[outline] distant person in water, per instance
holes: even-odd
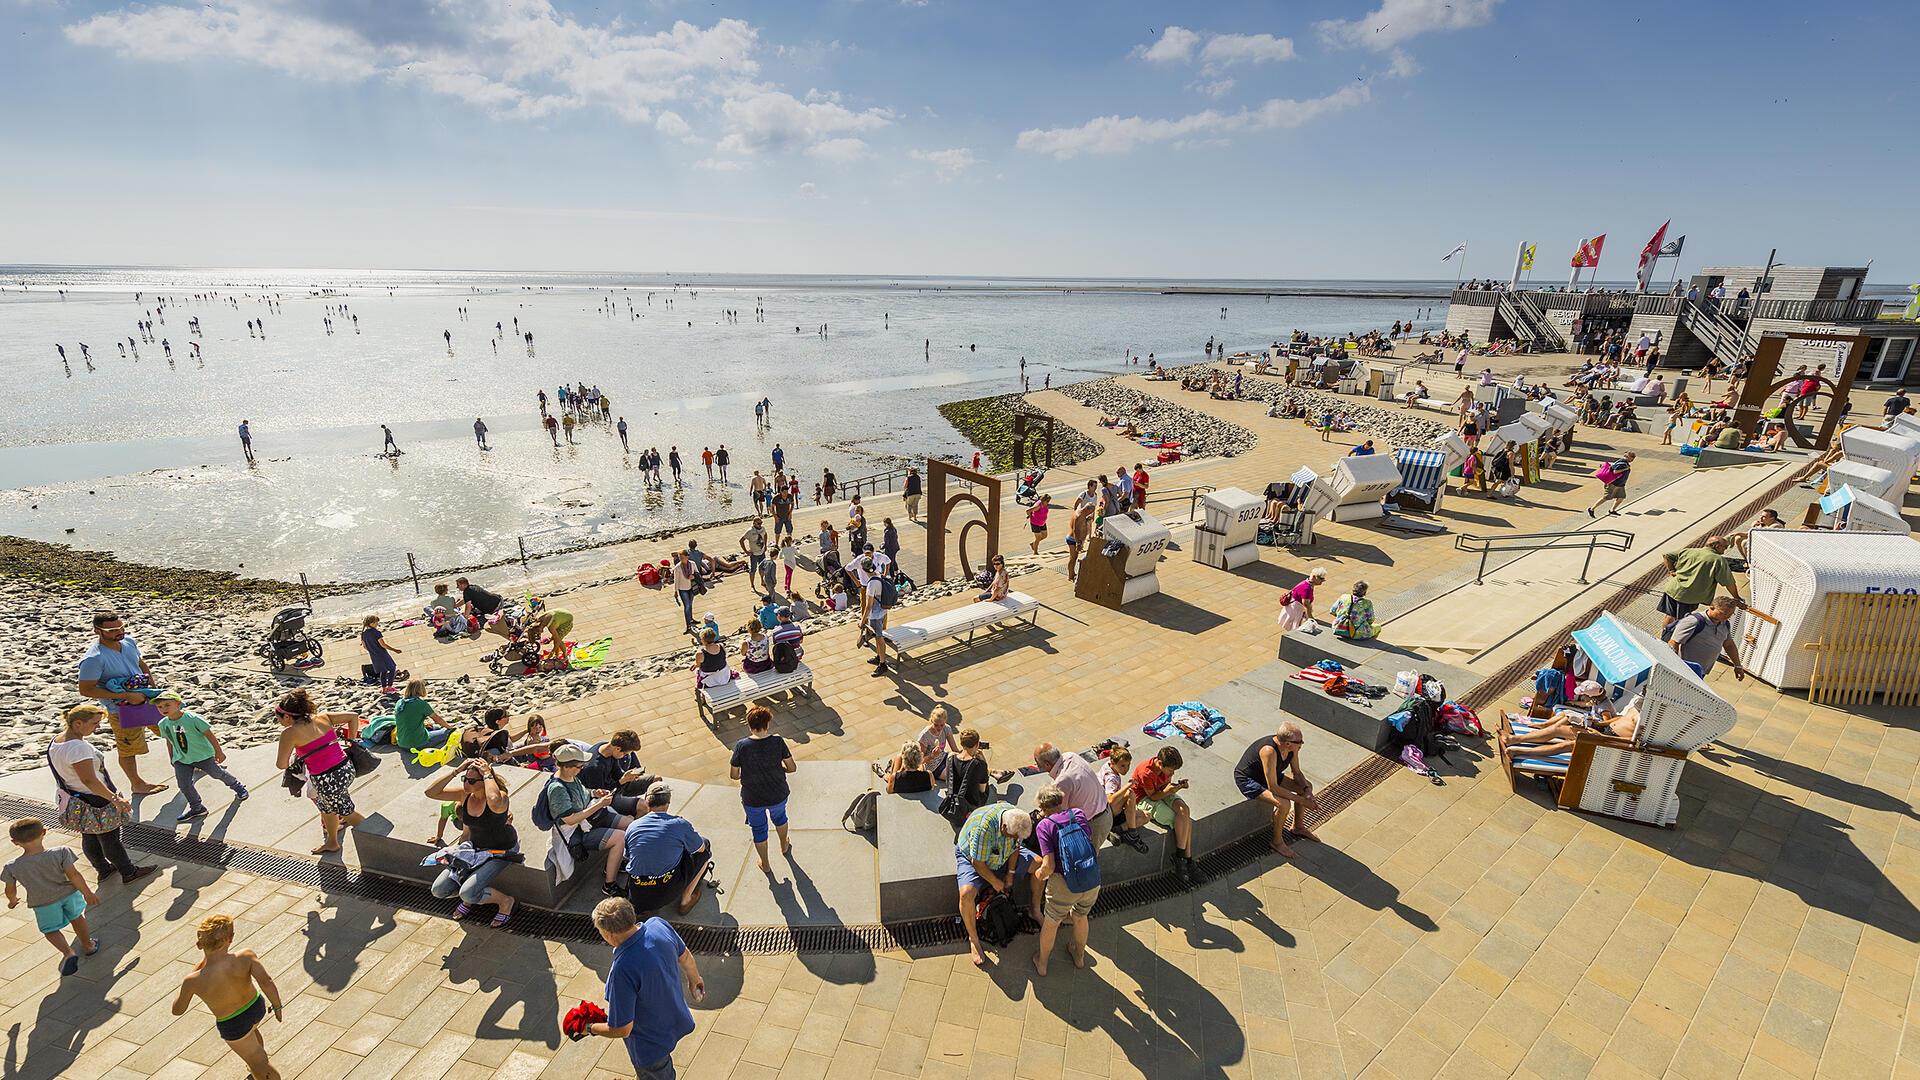
[[[482,451],[491,450],[486,440],[488,429],[482,418],[476,417],[473,428],[478,446]]]
[[[245,459],[251,464],[255,459],[251,444],[250,421],[243,418],[239,425],[238,430],[239,439],[242,446]]]
[[[400,451],[389,427],[383,424],[381,428],[383,433],[383,454],[399,455]]]

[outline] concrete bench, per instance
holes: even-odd
[[[881,790],[876,806],[880,917],[885,922],[954,914],[957,909],[957,886],[954,857],[955,828],[937,812],[944,793],[939,789],[918,794],[891,794]]]
[[[366,872],[426,885],[439,875],[439,867],[423,866],[420,861],[437,849],[432,836],[442,803],[425,795],[435,776],[410,784],[407,790],[378,807],[361,807],[369,819],[348,834],[361,867]],[[597,851],[579,862],[569,880],[556,880],[546,863],[553,835],[531,825],[531,808],[552,774],[518,767],[500,767],[495,774],[505,782],[524,862],[510,866],[496,879],[495,886],[521,903],[548,910],[561,909],[578,884],[592,874],[597,876],[601,862]],[[450,823],[445,833],[450,843],[458,836],[458,827]]]
[[[736,708],[745,708],[756,700],[791,691],[797,696],[811,687],[813,673],[802,661],[791,673],[781,673],[771,669],[757,673],[742,673],[730,682],[719,687],[695,687],[696,705],[704,718]]]
[[[1769,462],[1777,459],[1762,452],[1742,449],[1728,449],[1712,446],[1701,447],[1700,453],[1693,458],[1693,469],[1706,469]]]
[[[975,632],[1026,616],[1030,625],[1037,625],[1037,614],[1042,606],[1037,599],[1021,592],[1010,592],[1003,601],[980,601],[898,626],[890,626],[882,633],[888,642],[903,659],[915,651],[945,640],[970,640]]]

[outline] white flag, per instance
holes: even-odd
[[[1466,251],[1467,246],[1464,242],[1458,245],[1444,256],[1442,261],[1450,261],[1454,256],[1462,254]]]

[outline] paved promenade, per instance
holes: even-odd
[[[963,952],[700,957],[709,996],[675,1058],[684,1077],[1505,1077],[1920,1077],[1920,1036],[1911,1021],[1920,948],[1920,819],[1914,805],[1920,734],[1911,710],[1837,712],[1717,670],[1711,681],[1741,712],[1734,733],[1688,767],[1680,825],[1664,831],[1552,810],[1532,787],[1515,794],[1491,759],[1468,760],[1439,786],[1400,770],[1323,826],[1296,862],[1266,861],[1171,899],[1096,920],[1085,972],[1057,958],[1045,980],[1033,977],[1027,937],[976,971]],[[173,865],[136,886],[107,885],[96,923],[103,951],[62,981],[25,908],[0,913],[0,1017],[6,1077],[242,1077],[201,1010],[174,1019],[167,1006],[194,958],[193,924],[215,910],[238,918],[238,945],[259,950],[287,1000],[286,1021],[264,1026],[274,1061],[286,1078],[630,1077],[618,1043],[562,1040],[557,1016],[579,998],[599,999],[608,950],[490,931],[242,872]],[[1165,595],[1113,612],[1072,600],[1053,540],[1040,568],[1015,582],[1047,603],[1039,628],[911,667],[903,680],[871,678],[847,627],[808,640],[819,700],[775,712],[801,763],[876,757],[910,735],[931,703],[946,701],[994,741],[996,764],[1016,765],[1041,737],[1068,744],[1135,721],[1272,659],[1278,593],[1314,564],[1330,567],[1327,602],[1363,576],[1387,619],[1473,578],[1450,539],[1331,524],[1315,548],[1275,551],[1236,575],[1202,568],[1177,551],[1161,567]],[[718,781],[739,721],[712,729],[696,717],[679,672],[546,710],[557,735],[638,727],[649,764],[673,774]],[[1253,428],[1262,440],[1249,454],[1155,470],[1155,489],[1230,483],[1253,490],[1345,451],[1298,423],[1266,419],[1259,408],[1140,382],[1140,388]],[[1576,456],[1513,506],[1454,496],[1441,516],[1457,531],[1542,531],[1586,524],[1598,451],[1586,435]],[[627,581],[567,596],[585,638],[611,633],[641,656],[668,649],[679,624],[670,600]],[[1647,435],[1606,438],[1641,453],[1627,518],[1689,514],[1658,495],[1685,467]],[[1103,431],[1106,456],[1049,478],[1048,489],[1134,457]],[[924,553],[924,538],[885,497],[869,515],[895,514],[911,561]],[[460,645],[432,655],[433,676],[455,676],[475,663]],[[832,876],[833,857],[798,851],[798,873]],[[1658,547],[1607,571],[1617,583],[1637,576]],[[1051,393],[1034,399],[1071,420],[1091,414]],[[1005,550],[1025,552],[1024,522],[1009,513]],[[1481,605],[1480,618],[1510,631],[1517,616]],[[632,547],[608,552],[608,568],[631,567]]]

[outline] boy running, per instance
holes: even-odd
[[[0,869],[0,880],[4,880],[8,908],[19,904],[18,889],[23,887],[40,931],[61,955],[60,974],[68,977],[77,971],[81,955],[92,956],[99,946],[90,936],[84,912],[99,900],[77,869],[77,857],[69,847],[44,848],[45,826],[38,820],[24,817],[10,824],[9,839],[23,851],[21,856]],[[62,931],[71,924],[75,935],[74,946],[68,943]]]
[[[251,1080],[280,1080],[281,1075],[270,1062],[258,1028],[270,1009],[276,1019],[282,1018],[279,990],[253,951],[228,952],[233,936],[233,918],[219,913],[202,920],[197,935],[197,946],[206,954],[191,974],[185,978],[171,1007],[172,1015],[184,1015],[194,996],[202,999],[216,1016],[216,1030],[247,1066]]]
[[[177,817],[177,822],[190,822],[206,817],[208,812],[195,787],[195,772],[201,772],[226,784],[234,793],[236,801],[247,799],[248,792],[244,785],[222,767],[225,759],[224,749],[206,721],[198,715],[183,710],[181,695],[168,689],[155,697],[154,704],[162,715],[159,729],[169,749],[176,780],[188,804],[188,809]]]

